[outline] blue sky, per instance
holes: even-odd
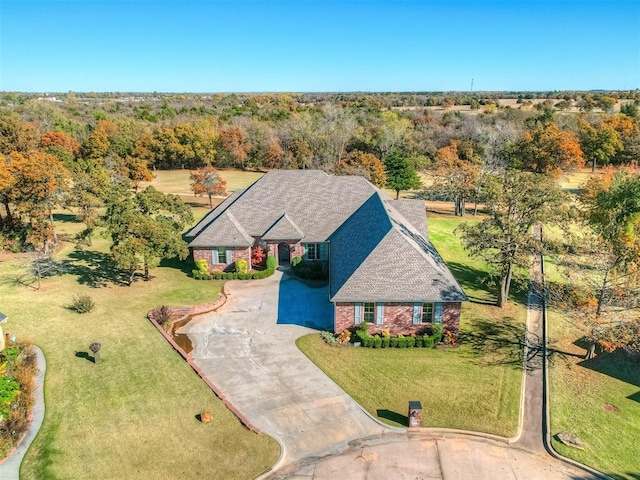
[[[514,0],[507,1],[305,0],[294,1],[136,0],[121,1],[75,0],[68,1],[0,0],[0,90],[45,92],[88,91],[235,92],[288,91],[435,91],[470,90],[472,78],[475,90],[543,90],[634,89],[640,87],[640,1]]]

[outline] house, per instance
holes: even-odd
[[[205,259],[210,270],[233,268],[233,262],[242,257],[250,266],[251,248],[259,244],[281,264],[287,264],[295,257],[302,257],[305,261],[326,263],[329,271],[329,300],[334,305],[334,330],[338,332],[364,322],[370,323],[370,332],[388,328],[392,334],[422,332],[432,323],[443,323],[445,328],[458,332],[461,304],[467,297],[434,247],[429,241],[424,202],[417,200],[394,200],[363,178],[354,176],[331,176],[317,170],[272,170],[246,189],[237,190],[211,211],[186,234],[194,259]]]

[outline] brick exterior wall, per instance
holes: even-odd
[[[372,335],[378,333],[384,328],[389,330],[392,335],[418,333],[423,333],[430,324],[423,324],[413,325],[413,304],[401,303],[385,303],[383,313],[383,325],[370,324],[369,331]],[[334,324],[335,332],[341,332],[347,329],[355,328],[355,303],[336,303],[335,306]],[[459,325],[461,302],[443,303],[442,319],[444,328],[457,333],[459,329]]]
[[[246,260],[249,267],[251,266],[251,248],[237,247],[231,249],[231,262],[224,264],[212,264],[212,258],[211,249],[205,249],[193,248],[193,260],[203,259],[207,262],[209,273],[213,270],[221,270],[223,271],[233,269],[233,263],[238,259],[242,259]]]
[[[289,245],[290,249],[290,255],[289,262],[293,258],[297,256],[303,256],[304,252],[304,249],[301,243],[291,240],[282,240],[278,241],[267,241],[267,254],[275,257],[279,265],[278,254],[278,245],[281,243],[285,243]]]

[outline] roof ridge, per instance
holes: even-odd
[[[245,239],[246,240],[252,242],[254,241],[253,237],[250,236],[238,221],[232,213],[225,210],[221,215],[226,215],[232,223],[234,226]]]

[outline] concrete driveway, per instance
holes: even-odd
[[[354,401],[298,350],[294,339],[316,330],[291,323],[297,316],[301,324],[317,326],[332,321],[326,314],[331,311],[326,287],[312,288],[278,271],[268,279],[248,282],[230,281],[225,286],[227,301],[218,311],[196,317],[177,332],[188,334],[194,347],[191,354],[195,362],[220,389],[228,400],[245,415],[250,422],[279,441],[284,449],[278,466],[310,456],[322,456],[339,453],[348,449],[351,440],[393,431],[375,421]]]

